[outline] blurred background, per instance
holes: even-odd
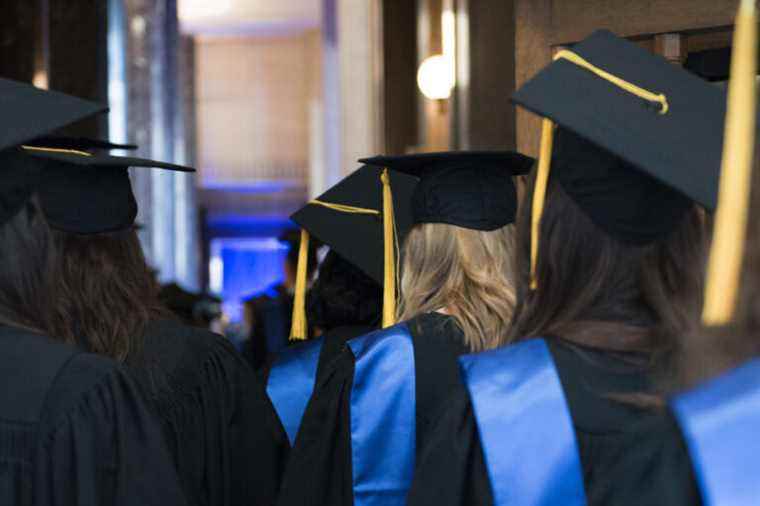
[[[455,149],[515,149],[535,155],[538,144],[537,119],[510,106],[509,94],[550,60],[553,51],[583,38],[598,28],[607,28],[713,81],[727,78],[731,27],[737,2],[724,0],[357,0],[2,0],[0,7],[0,75],[110,104],[109,116],[77,125],[70,133],[139,144],[139,155],[196,166],[196,176],[140,169],[131,171],[140,207],[141,241],[162,283],[177,293],[207,293],[219,298],[227,325],[244,325],[243,302],[281,282],[288,245],[277,238],[291,226],[288,215],[356,167],[356,158],[372,154]]]

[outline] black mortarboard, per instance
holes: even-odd
[[[647,243],[662,237],[672,230],[692,200],[710,210],[715,209],[720,170],[726,97],[723,91],[659,57],[607,31],[598,31],[569,50],[559,52],[555,60],[516,92],[513,101],[559,125],[552,161],[551,173],[591,219],[609,234],[625,242],[637,244]]]
[[[132,227],[137,214],[137,204],[132,190],[128,169],[132,167],[158,168],[176,171],[191,172],[195,169],[178,165],[146,159],[130,157],[121,157],[81,150],[65,150],[41,146],[38,141],[24,148],[28,154],[44,161],[42,176],[39,193],[42,206],[51,227],[71,233],[90,234],[123,230]]]
[[[0,223],[3,223],[16,214],[37,188],[43,163],[20,150],[19,145],[69,124],[106,110],[103,106],[63,94],[39,89],[28,84],[0,78],[0,124],[0,180]]]
[[[383,186],[381,180],[382,169],[364,165],[292,215],[291,219],[304,229],[324,243],[345,259],[362,270],[382,286],[384,281],[384,235],[382,214],[383,210]],[[411,209],[412,194],[418,182],[417,178],[392,171],[388,171],[393,198],[395,225],[398,244],[403,244],[404,239],[413,225]],[[352,212],[344,212],[325,206],[320,203],[335,204],[376,211],[372,214]]]
[[[291,216],[302,228],[298,271],[296,281],[291,339],[303,339],[306,334],[306,319],[305,308],[306,248],[311,234],[379,283],[383,288],[383,328],[395,323],[396,279],[399,246],[413,225],[410,202],[419,179],[405,174],[369,166],[363,166]]]
[[[478,230],[494,230],[514,222],[517,206],[517,196],[513,176],[528,173],[534,163],[534,159],[515,152],[448,152],[426,153],[398,156],[377,156],[359,161],[377,167],[385,167],[421,178],[412,198],[413,223],[443,223]]]

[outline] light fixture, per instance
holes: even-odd
[[[178,17],[183,21],[198,21],[219,16],[228,12],[232,6],[232,0],[179,0],[178,5]]]
[[[427,57],[421,64],[417,73],[417,83],[420,90],[428,99],[435,100],[444,100],[450,97],[454,84],[451,59],[443,55],[440,54]]]

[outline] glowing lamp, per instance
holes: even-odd
[[[448,99],[454,86],[453,76],[450,59],[441,54],[428,57],[421,64],[417,73],[417,83],[420,90],[426,98],[433,100],[439,100]]]

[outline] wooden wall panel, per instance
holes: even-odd
[[[552,30],[550,40],[551,44],[564,44],[581,40],[597,29],[606,28],[624,37],[652,34],[696,30],[731,25],[739,3],[735,0],[554,0],[551,7]]]
[[[520,86],[547,64],[551,61],[551,47],[549,43],[551,31],[551,14],[552,0],[517,0],[515,5],[516,41],[516,64],[515,71],[516,87]],[[534,155],[538,153],[540,134],[540,119],[535,115],[523,109],[518,107],[516,117],[517,130],[516,128],[517,147],[520,152]]]
[[[583,39],[596,29],[606,28],[620,35],[632,38],[643,47],[653,51],[668,52],[672,61],[677,62],[679,56],[673,53],[673,41],[678,41],[681,59],[689,52],[716,47],[726,47],[730,39],[731,27],[738,2],[732,0],[515,0],[516,46],[516,86],[519,87],[549,62],[554,47]],[[534,115],[519,108],[517,112],[517,145],[519,150],[534,156],[538,153],[540,134],[540,119]],[[680,34],[680,37],[664,36],[660,34]]]

